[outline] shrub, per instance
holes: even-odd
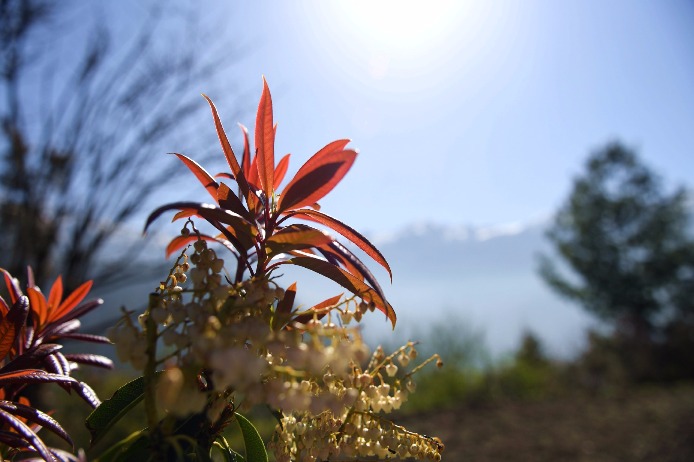
[[[92,281],[85,282],[64,299],[62,278],[58,277],[52,286],[47,299],[33,282],[33,271],[29,267],[26,294],[22,292],[18,280],[2,269],[10,303],[0,297],[0,359],[2,366],[0,370],[0,442],[3,446],[1,454],[2,458],[14,456],[19,453],[36,454],[45,460],[68,459],[73,458],[69,453],[46,445],[36,432],[43,426],[72,445],[72,439],[60,424],[46,413],[34,407],[27,396],[31,385],[45,383],[57,384],[67,391],[74,391],[93,407],[97,407],[101,402],[88,384],[72,378],[71,374],[80,364],[111,368],[113,363],[105,357],[91,354],[62,354],[60,342],[66,339],[100,343],[111,343],[104,337],[79,333],[80,325],[79,318],[102,304],[102,300],[83,301],[91,287]]]
[[[230,171],[213,176],[189,157],[175,153],[211,195],[215,204],[177,202],[157,208],[147,220],[145,228],[164,213],[175,211],[174,220],[185,220],[180,233],[167,247],[166,255],[179,254],[168,275],[151,296],[147,310],[135,319],[130,312],[110,332],[120,358],[142,372],[143,376],[123,386],[86,419],[94,442],[98,442],[133,405],[144,399],[147,426],[107,450],[99,460],[209,460],[216,451],[227,460],[268,461],[265,445],[252,423],[240,413],[259,405],[269,406],[278,422],[270,445],[278,461],[378,460],[414,458],[440,460],[442,448],[438,440],[411,432],[391,422],[386,415],[399,408],[414,388],[413,375],[431,362],[442,364],[437,354],[417,363],[415,343],[409,342],[388,355],[380,346],[370,355],[356,324],[370,311],[380,310],[394,326],[396,314],[370,270],[351,250],[323,229],[337,233],[391,273],[386,259],[368,240],[351,227],[320,211],[319,201],[334,188],[350,168],[357,155],[344,139],[327,144],[304,164],[281,192],[276,191],[288,169],[289,154],[275,164],[274,151],[275,126],[270,91],[265,82],[256,117],[254,155],[244,127],[244,148],[240,163],[231,147],[213,102],[207,98]],[[347,291],[307,308],[295,306],[297,283],[282,287],[276,271],[284,265],[297,265],[330,279]],[[245,445],[245,458],[229,444],[223,431],[233,422],[238,423]],[[238,194],[223,181],[235,181]],[[209,226],[214,234],[198,227]]]

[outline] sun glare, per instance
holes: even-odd
[[[481,8],[467,0],[439,0],[427,2],[411,0],[351,0],[343,2],[320,2],[318,8],[314,2],[311,12],[317,19],[324,32],[315,34],[332,43],[323,47],[333,51],[330,55],[331,65],[338,67],[355,81],[367,83],[373,88],[380,81],[384,86],[379,89],[391,93],[406,91],[411,94],[419,88],[432,88],[447,74],[440,69],[450,69],[450,63],[460,62],[457,55],[476,39],[479,32]]]
[[[451,0],[441,0],[434,2],[427,2],[408,0],[375,0],[367,1],[357,0],[336,4],[337,13],[352,30],[354,36],[362,45],[395,58],[408,57],[413,58],[430,52],[437,47],[446,45],[446,40],[450,35],[457,19],[459,19],[466,2]]]

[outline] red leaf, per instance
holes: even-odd
[[[263,89],[259,104],[256,118],[255,135],[255,142],[258,172],[261,187],[268,199],[272,197],[275,185],[274,180],[274,149],[275,133],[273,119],[273,113],[272,100],[269,88],[265,79],[263,77]]]
[[[180,235],[172,239],[166,248],[166,252],[165,254],[167,259],[175,252],[179,250],[185,246],[198,240],[198,234],[191,234],[187,236]],[[200,234],[199,237],[201,239],[210,242],[217,242],[218,240],[214,237],[204,234]]]
[[[86,296],[90,290],[94,282],[90,280],[83,283],[64,300],[57,309],[50,313],[49,319],[50,321],[58,319],[68,313],[80,303]]]
[[[174,253],[190,243],[195,242],[198,238],[198,234],[192,234],[188,236],[177,236],[171,240],[166,249],[166,258],[168,258]],[[225,239],[223,233],[215,237],[200,233],[199,238],[209,242],[219,243],[225,247],[233,253],[236,251],[229,241]]]
[[[83,333],[70,333],[61,336],[62,338],[78,340],[95,343],[112,344],[111,340],[108,338],[103,336]]]
[[[341,254],[334,251],[328,245],[317,249],[320,254],[330,263],[341,267],[354,276],[364,281],[364,277],[356,266],[355,266]]]
[[[0,410],[0,420],[11,427],[26,441],[28,445],[34,448],[39,455],[47,461],[56,461],[56,459],[40,438],[31,430],[32,429],[12,414],[1,409]]]
[[[376,247],[372,244],[362,235],[352,228],[340,221],[323,213],[316,210],[303,209],[295,212],[290,212],[291,216],[305,219],[322,224],[337,232],[359,247],[363,251],[386,269],[392,281],[392,272],[385,258]]]
[[[42,370],[23,370],[11,373],[0,374],[0,383],[4,384],[7,383],[59,383],[77,383],[77,380],[67,375],[49,373]]]
[[[72,388],[76,391],[79,396],[83,398],[86,402],[92,406],[92,408],[97,408],[101,403],[97,395],[94,391],[89,385],[84,382],[76,382],[76,381],[71,384]]]
[[[248,130],[243,124],[239,124],[239,126],[242,131],[244,142],[244,148],[241,167],[244,174],[247,180],[250,181],[251,175],[252,175],[251,166],[250,141],[249,140]],[[257,169],[256,172],[257,175]]]
[[[260,189],[258,185],[260,184],[257,162],[258,162],[258,156],[256,155],[251,158],[250,162],[249,173],[248,179],[249,187],[251,191],[247,200],[249,210],[256,214],[260,212],[260,207],[261,203],[258,198],[257,194]]]
[[[85,315],[103,304],[103,299],[94,299],[83,303],[78,306],[65,315],[54,321],[54,324],[59,325],[66,322],[70,321],[75,320],[80,317]]]
[[[287,314],[291,312],[295,298],[296,294],[296,282],[293,282],[285,291],[285,295],[282,300],[278,302],[277,308],[277,312]]]
[[[89,365],[108,369],[112,369],[114,364],[112,360],[103,356],[99,355],[91,354],[66,354],[65,356],[67,360],[71,361],[76,363]]]
[[[337,241],[334,241],[328,245],[331,250],[342,259],[343,263],[352,275],[356,276],[361,280],[367,282],[377,292],[379,296],[385,300],[385,295],[382,289],[376,279],[370,271],[359,258],[355,256],[352,252]]]
[[[256,227],[241,216],[230,211],[209,204],[190,202],[177,202],[162,206],[151,213],[146,222],[145,227],[145,233],[150,224],[165,212],[171,210],[185,210],[192,211],[197,215],[203,218],[224,234],[225,238],[229,240],[238,251],[245,254],[248,249],[254,246],[255,240],[255,236],[258,232]],[[224,227],[223,224],[229,225],[229,228]]]
[[[249,188],[244,175],[226,135],[220,119],[217,112],[216,108],[210,98],[203,94],[203,97],[206,99],[210,106],[213,116],[217,133],[224,153],[231,170],[234,175],[244,197],[248,197],[249,192]]]
[[[342,298],[342,294],[340,294],[329,298],[313,306],[310,310],[318,311],[322,311],[326,308],[331,308],[337,305],[341,298]]]
[[[60,322],[55,322],[51,324],[48,328],[43,331],[42,337],[44,341],[49,341],[53,338],[58,338],[66,334],[78,331],[81,326],[81,321],[77,319],[72,319],[63,321],[64,317],[60,319]]]
[[[253,226],[240,215],[230,211],[222,209],[214,205],[202,203],[190,202],[176,202],[161,206],[153,211],[147,219],[144,230],[145,232],[152,222],[164,213],[171,210],[175,210],[184,211],[190,215],[187,216],[197,215],[209,220],[214,220],[229,224],[242,224],[246,226]]]
[[[180,212],[176,213],[172,219],[172,223],[182,218],[188,218],[193,216],[197,216],[196,211],[192,209],[188,209],[186,210],[181,210]]]
[[[4,317],[9,311],[9,307],[3,298],[0,295],[0,317]]]
[[[48,317],[48,305],[44,296],[38,287],[27,287],[27,293],[30,303],[31,312],[32,312],[37,322],[37,327],[46,325]]]
[[[16,402],[0,401],[0,408],[17,416],[22,417],[33,423],[38,424],[42,427],[47,428],[69,443],[74,449],[74,445],[69,435],[61,426],[58,422],[48,415],[37,409]]]
[[[286,253],[293,250],[299,250],[312,247],[318,247],[332,242],[333,238],[319,230],[310,227],[305,225],[291,225],[281,230],[274,234],[266,240],[266,244],[271,254]]]
[[[63,287],[62,280],[61,276],[58,276],[50,290],[48,300],[48,305],[49,309],[56,309],[59,305],[62,299],[63,293]]]
[[[221,208],[229,210],[243,217],[247,220],[252,223],[254,218],[248,210],[244,207],[242,202],[230,188],[225,183],[221,183],[217,192],[217,200]]]
[[[21,370],[4,373],[0,373],[0,383],[4,381],[11,382],[17,381],[17,379],[27,376],[35,374],[41,374],[46,373],[39,369],[23,369]]]
[[[382,311],[391,322],[394,329],[396,321],[396,315],[391,305],[386,301],[372,288],[351,274],[332,264],[316,257],[302,256],[304,257],[295,257],[286,262],[309,269],[330,279],[364,300],[373,302],[380,311]]]
[[[5,270],[0,268],[3,273],[5,281],[10,297],[10,304],[14,305],[22,294],[19,284],[18,280],[16,278],[12,277],[10,273]]]
[[[30,304],[29,299],[25,296],[20,296],[0,323],[0,361],[9,353],[27,322],[27,318],[30,310]]]
[[[290,158],[290,154],[287,154],[281,158],[275,169],[274,178],[276,188],[279,187],[287,172]]]
[[[278,209],[280,213],[284,211],[313,205],[331,191],[350,169],[357,155],[355,151],[350,150],[326,151],[322,150],[307,161],[299,170],[295,176],[285,188],[280,198]]]
[[[216,202],[217,199],[217,190],[219,185],[209,173],[195,161],[182,154],[174,153],[193,173],[200,182]]]
[[[337,305],[341,298],[342,298],[342,294],[331,297],[315,305],[307,310],[308,312],[297,317],[292,321],[297,322],[304,324],[310,321],[315,315],[318,320],[322,319],[330,310],[325,308],[331,308]]]

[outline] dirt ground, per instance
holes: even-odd
[[[441,438],[445,445],[443,461],[541,461],[600,462],[633,461],[694,462],[694,386],[682,386],[673,388],[643,388],[612,397],[597,397],[579,396],[530,402],[516,402],[500,403],[478,408],[459,408],[399,417],[396,421],[411,430]]]

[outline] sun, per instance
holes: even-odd
[[[428,2],[409,0],[350,0],[352,1],[335,3],[335,18],[350,30],[352,38],[361,46],[367,47],[376,52],[389,55],[392,59],[405,58],[416,58],[434,51],[438,48],[449,46],[448,41],[455,31],[456,25],[464,14],[468,3],[460,0],[440,0],[433,2]]]

